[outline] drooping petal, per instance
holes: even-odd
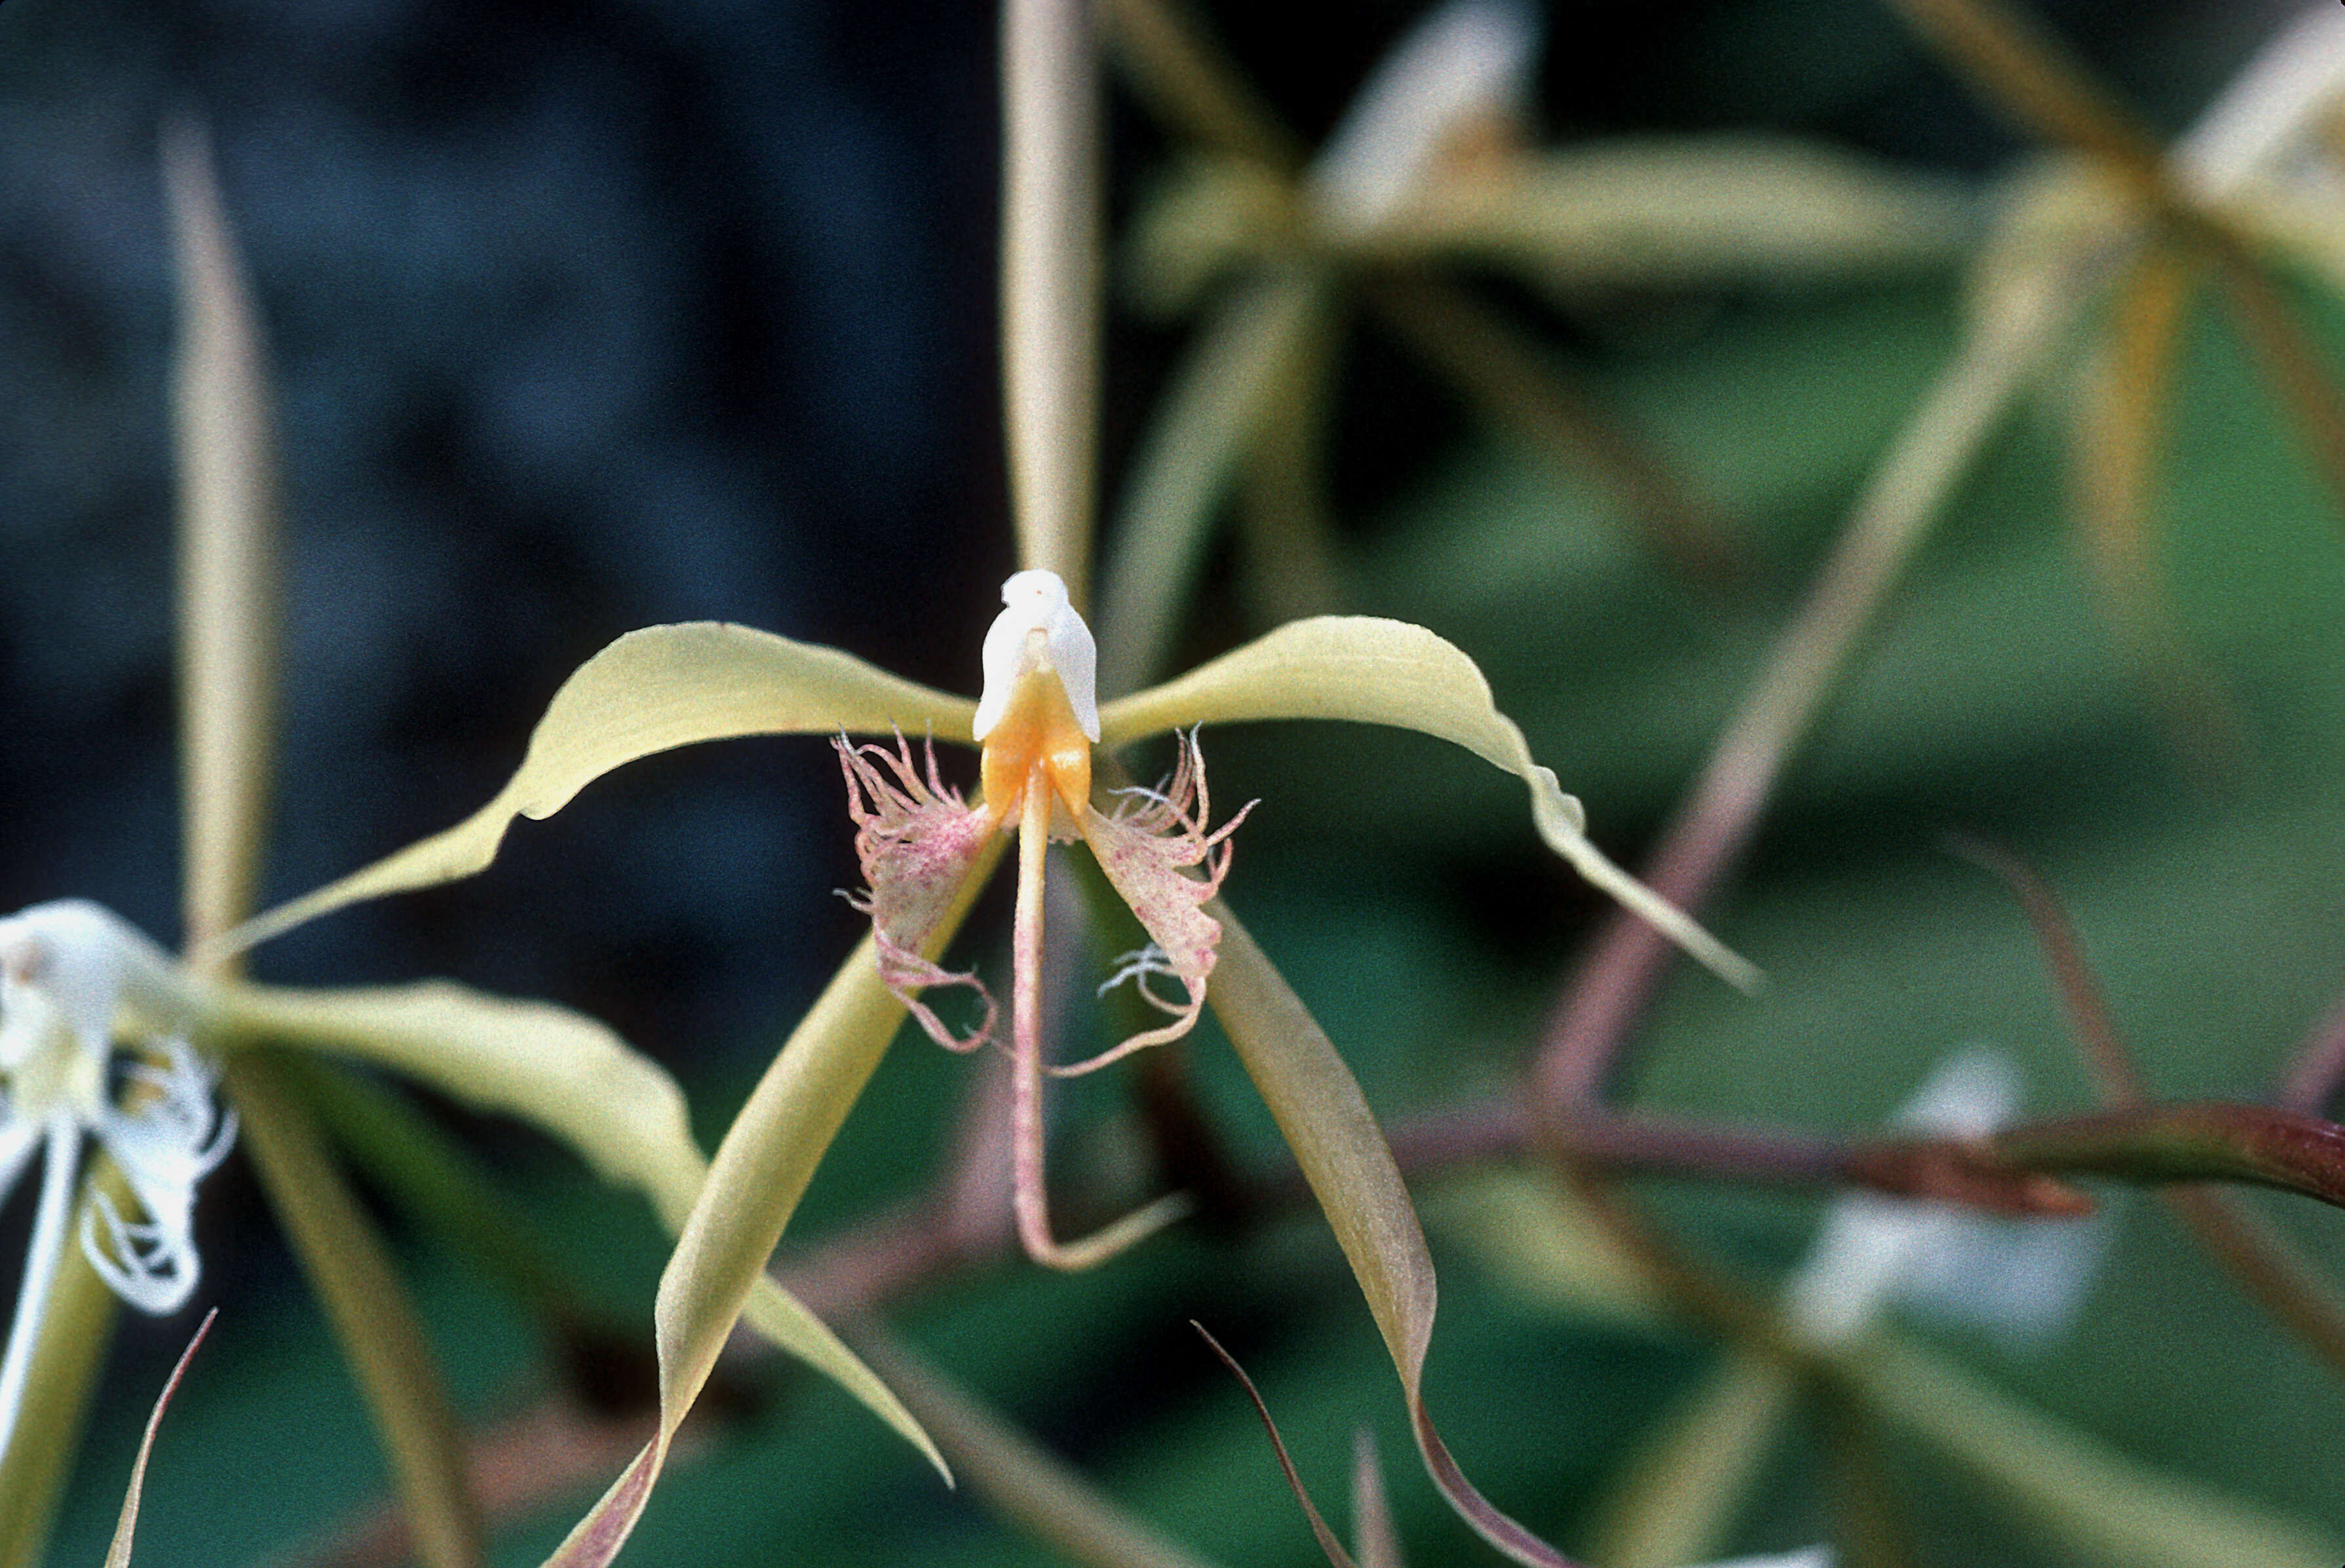
[[[1217,829],[1208,831],[1209,801],[1201,754],[1193,735],[1182,737],[1175,773],[1164,790],[1123,789],[1124,801],[1112,815],[1087,809],[1080,826],[1103,872],[1148,932],[1150,945],[1124,958],[1103,991],[1130,978],[1148,1002],[1173,1016],[1172,1023],[1137,1034],[1084,1063],[1052,1068],[1061,1077],[1087,1073],[1147,1045],[1167,1043],[1190,1032],[1203,1003],[1222,926],[1200,906],[1217,893],[1230,863],[1229,835],[1253,808],[1251,803]],[[1175,979],[1185,992],[1178,1003],[1162,995],[1147,983],[1152,975]],[[1202,866],[1203,877],[1188,874]]]
[[[661,1385],[660,1424],[653,1438],[547,1561],[546,1568],[604,1568],[618,1552],[641,1514],[677,1430],[712,1373],[720,1351],[829,1144],[898,1029],[901,1003],[879,981],[874,952],[858,945],[786,1043],[725,1136],[661,1280],[655,1316]],[[965,912],[965,905],[949,912],[939,937],[947,937]]]
[[[1328,718],[1409,728],[1453,742],[1523,779],[1529,790],[1533,818],[1543,840],[1583,876],[1729,981],[1747,988],[1758,983],[1758,972],[1683,913],[1606,858],[1584,834],[1585,816],[1578,800],[1562,791],[1554,773],[1533,759],[1520,728],[1497,709],[1487,683],[1468,656],[1423,626],[1376,617],[1324,616],[1294,622],[1170,682],[1106,705],[1101,715],[1103,743],[1112,746],[1201,723],[1282,718]]]
[[[999,1013],[990,993],[973,972],[949,972],[920,951],[959,900],[995,826],[986,814],[967,806],[937,775],[933,745],[929,746],[925,780],[915,768],[907,743],[899,734],[895,752],[878,745],[857,747],[843,738],[836,742],[848,788],[850,815],[858,826],[856,846],[868,890],[848,899],[853,908],[871,917],[882,979],[934,1041],[958,1052],[972,1050],[991,1039]],[[955,1035],[919,997],[919,992],[932,986],[965,986],[976,992],[985,1008],[983,1020],[966,1035]]]
[[[513,819],[552,817],[594,779],[639,758],[698,742],[757,734],[920,731],[957,736],[969,732],[974,704],[905,680],[839,651],[727,624],[704,622],[645,628],[618,638],[570,676],[536,727],[521,769],[492,801],[468,820],[240,927],[223,942],[240,950],[350,903],[460,879],[489,866]]]
[[[280,989],[247,985],[224,988],[219,1003],[224,1031],[247,1040],[351,1054],[428,1083],[478,1109],[519,1116],[568,1145],[606,1180],[642,1191],[670,1231],[680,1230],[699,1196],[708,1166],[692,1135],[684,1094],[669,1073],[596,1020],[552,1004],[490,996],[442,981],[396,987],[343,990]],[[747,1288],[746,1317],[764,1337],[837,1382],[933,1460],[934,1447],[888,1391],[801,1302],[760,1273]]]
[[[1527,1568],[1569,1568],[1559,1553],[1492,1504],[1467,1478],[1447,1449],[1426,1406],[1422,1384],[1438,1294],[1429,1251],[1399,1169],[1356,1081],[1315,1019],[1239,922],[1224,908],[1223,974],[1213,998],[1216,1014],[1305,1176],[1354,1273],[1398,1374],[1419,1452],[1429,1476],[1454,1511],[1489,1544]]]

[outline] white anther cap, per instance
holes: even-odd
[[[988,632],[982,649],[983,685],[972,738],[981,743],[1003,718],[1020,677],[1046,669],[1058,676],[1076,720],[1087,738],[1096,743],[1100,735],[1096,697],[1096,649],[1092,635],[1071,604],[1065,583],[1054,573],[1041,568],[1016,572],[1002,585],[1003,609]]]

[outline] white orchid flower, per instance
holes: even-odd
[[[1523,0],[1454,0],[1420,23],[1386,56],[1311,165],[1307,178],[1313,208],[1322,222],[1342,234],[1365,234],[1387,221],[1424,188],[1458,140],[1485,126],[1518,122],[1527,117],[1541,41],[1540,18]]]
[[[1798,1329],[1818,1345],[1843,1344],[1858,1337],[1893,1304],[1905,1305],[1932,1319],[1983,1327],[2018,1349],[2056,1338],[2072,1322],[2107,1243],[2107,1228],[2102,1219],[2006,1219],[1954,1205],[1855,1191],[1833,1201],[1802,1270],[1787,1288],[1785,1309]],[[2022,1084],[2010,1058],[1990,1048],[1971,1048],[1945,1060],[1899,1113],[1896,1125],[1962,1139],[1985,1137],[2008,1121],[2017,1108]]]
[[[0,921],[0,1198],[5,1196],[38,1152],[45,1161],[27,1260],[0,1371],[0,1452],[13,1437],[46,1302],[65,1247],[84,1137],[96,1136],[130,1187],[140,1217],[127,1217],[109,1195],[95,1188],[83,1217],[79,1241],[92,1267],[126,1302],[153,1315],[168,1314],[185,1304],[198,1280],[191,1211],[196,1185],[223,1159],[237,1132],[235,1116],[214,1109],[214,1072],[185,1037],[196,1005],[190,983],[162,950],[111,911],[86,901],[65,900],[33,906]]]

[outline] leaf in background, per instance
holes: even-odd
[[[1516,1561],[1538,1568],[1569,1568],[1561,1554],[1483,1498],[1456,1464],[1425,1409],[1420,1383],[1437,1298],[1434,1270],[1410,1199],[1380,1128],[1347,1067],[1302,1003],[1223,903],[1209,906],[1224,929],[1209,1003],[1291,1148],[1358,1282],[1399,1376],[1416,1440],[1430,1477],[1450,1504],[1487,1542]]]
[[[1607,1498],[1590,1534],[1589,1559],[1608,1568],[1674,1568],[1711,1556],[1726,1539],[1768,1459],[1798,1390],[1795,1370],[1780,1359],[1747,1351],[1730,1350],[1690,1397],[1643,1440],[1626,1476]]]
[[[331,991],[237,986],[224,992],[220,1011],[227,1026],[279,1044],[348,1054],[432,1084],[479,1109],[517,1115],[571,1146],[608,1181],[643,1192],[671,1233],[684,1229],[709,1168],[691,1134],[685,1095],[671,1075],[603,1024],[561,1007],[483,995],[447,982],[428,983],[375,990]],[[761,1273],[747,1287],[750,1321],[778,1346],[832,1379],[934,1461],[929,1441],[888,1391],[817,1318]]]
[[[858,1339],[865,1355],[899,1393],[930,1431],[974,1496],[1024,1533],[1074,1563],[1096,1568],[1209,1568],[1208,1564],[1157,1533],[1028,1435],[899,1344],[878,1339],[875,1330]]]
[[[1422,188],[1355,244],[1376,261],[1467,260],[1503,266],[1535,286],[1567,290],[1692,288],[1847,280],[1917,268],[1952,266],[1978,234],[1977,203],[1964,188],[1942,178],[1917,176],[1816,142],[1741,134],[1694,137],[1608,140],[1497,160]]]
[[[1329,616],[1290,624],[1157,687],[1107,704],[1101,711],[1102,742],[1112,746],[1198,724],[1280,718],[1326,718],[1410,728],[1453,742],[1523,779],[1530,793],[1533,818],[1543,840],[1583,876],[1733,983],[1747,989],[1758,983],[1758,971],[1606,858],[1584,834],[1585,818],[1579,801],[1562,791],[1554,772],[1533,760],[1520,729],[1496,708],[1488,685],[1470,658],[1434,633],[1407,623],[1369,617]]]
[[[1283,385],[1287,363],[1326,307],[1320,290],[1304,278],[1274,278],[1237,284],[1197,335],[1175,373],[1133,463],[1113,536],[1116,545],[1101,588],[1098,619],[1104,655],[1099,687],[1112,696],[1135,690],[1160,674],[1172,647],[1179,608],[1186,603],[1221,502],[1246,451],[1272,411],[1271,395]]]
[[[433,1356],[385,1247],[346,1184],[305,1108],[281,1081],[275,1063],[263,1052],[242,1052],[228,1059],[223,1074],[240,1113],[245,1149],[330,1322],[386,1449],[419,1556],[429,1568],[473,1568],[482,1562],[480,1517],[465,1479],[462,1441]]]
[[[279,594],[275,453],[261,336],[218,194],[206,128],[182,120],[168,130],[164,142],[165,186],[171,208],[181,320],[174,379],[180,515],[178,617],[185,940],[191,950],[221,934],[251,911],[263,840],[277,700]]]
[[[729,624],[701,622],[645,628],[622,636],[566,679],[534,729],[522,767],[492,802],[462,823],[249,922],[225,939],[243,949],[350,903],[466,877],[490,865],[513,820],[552,817],[591,781],[625,763],[662,751],[703,741],[761,734],[911,731],[966,736],[975,715],[975,703],[905,681],[847,654]]]
[[[2113,1568],[2332,1568],[2345,1553],[2345,1543],[2189,1480],[2133,1461],[2100,1439],[2022,1404],[1974,1374],[1896,1335],[1878,1334],[1839,1362],[1838,1371],[1875,1411],[1958,1461],[1992,1485],[2021,1516],[2070,1550]]]
[[[146,1471],[154,1441],[165,1411],[195,1354],[208,1334],[218,1314],[218,1308],[208,1310],[174,1368],[153,1407],[139,1445],[117,1527],[105,1563],[105,1568],[129,1568]]]

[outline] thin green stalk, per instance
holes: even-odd
[[[1746,846],[1792,750],[1808,733],[1956,485],[2086,301],[2106,257],[2094,243],[2004,282],[1976,308],[1970,333],[1878,467],[1811,594],[1716,745],[1703,774],[1679,810],[1646,876],[1648,885],[1683,910],[1700,908]],[[1599,1098],[1616,1052],[1648,1003],[1670,951],[1640,921],[1614,919],[1569,989],[1531,1073],[1534,1115],[1549,1120],[1567,1117]]]
[[[1088,600],[1092,526],[1102,282],[1101,101],[1089,0],[1007,0],[1002,12],[1003,185],[1001,252],[1002,364],[1011,499],[1020,567],[1051,569],[1060,575],[1079,610]]]
[[[258,1048],[230,1054],[223,1074],[241,1115],[244,1145],[342,1347],[381,1436],[421,1560],[430,1568],[476,1568],[482,1561],[480,1518],[465,1481],[463,1443],[430,1349],[386,1249],[337,1167],[314,1122],[268,1053]]]

